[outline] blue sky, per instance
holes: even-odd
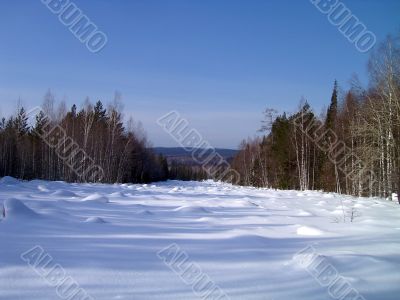
[[[215,147],[236,148],[242,139],[255,134],[260,125],[263,110],[268,106],[283,111],[294,111],[303,95],[319,113],[328,104],[334,79],[344,88],[348,88],[348,81],[353,73],[357,73],[363,82],[367,82],[366,65],[368,54],[362,54],[307,0],[286,1],[260,0],[112,0],[97,0],[73,1],[108,36],[108,43],[102,51],[96,54],[90,53],[40,0],[25,1],[21,0],[0,1],[0,114],[7,115],[14,111],[19,97],[27,108],[39,104],[49,87],[59,100],[65,100],[69,106],[74,103],[82,104],[87,95],[93,102],[99,99],[106,103],[111,101],[116,90],[122,92],[125,116],[131,115],[142,122],[154,146],[176,146],[175,142],[156,124],[157,118],[171,110],[177,110]],[[400,32],[400,0],[347,0],[342,2],[382,41],[387,34]]]

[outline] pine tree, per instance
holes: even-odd
[[[45,133],[46,125],[48,124],[48,120],[45,115],[43,111],[40,111],[36,117],[35,118],[35,125],[33,129],[33,132],[39,135],[43,135],[44,131]]]
[[[101,101],[100,100],[96,102],[94,109],[94,113],[95,121],[101,121],[105,120],[106,114],[106,109],[103,108],[103,105]]]
[[[27,134],[29,130],[28,123],[28,118],[26,115],[25,109],[22,107],[21,107],[15,119],[14,120],[14,128],[20,137]]]
[[[332,154],[330,149],[327,153],[323,153],[322,158],[321,183],[324,190],[328,191],[332,191],[341,192],[339,177],[339,173],[336,162],[329,159],[329,157],[336,157],[334,152]],[[324,125],[325,131],[324,139],[325,140],[321,141],[327,145],[332,145],[335,141],[336,134],[337,130],[336,125],[337,125],[338,105],[338,85],[336,80],[335,80],[331,98],[330,106],[328,108]]]
[[[331,99],[330,105],[327,111],[326,119],[325,124],[325,128],[328,129],[335,130],[336,123],[338,111],[338,85],[336,79],[334,82],[334,86],[332,94]]]

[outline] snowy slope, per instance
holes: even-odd
[[[56,289],[21,259],[21,254],[35,246],[41,246],[92,299],[201,299],[157,255],[158,251],[175,242],[230,299],[277,299],[282,300],[331,299],[327,286],[323,286],[295,260],[295,253],[310,245],[355,289],[367,300],[400,300],[400,208],[396,203],[378,199],[356,198],[316,192],[282,191],[237,187],[221,183],[172,181],[150,185],[133,185],[71,184],[36,180],[24,183],[7,177],[0,180],[0,299],[58,299]],[[4,206],[5,218],[1,217]]]

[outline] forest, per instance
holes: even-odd
[[[67,111],[64,102],[60,103],[56,109],[55,96],[50,91],[45,95],[42,109],[34,117],[34,124],[29,124],[28,115],[24,107],[19,107],[17,114],[8,119],[2,118],[0,125],[0,176],[8,175],[23,179],[31,179],[64,180],[70,182],[81,182],[89,179],[76,172],[77,167],[86,168],[90,158],[102,171],[101,177],[88,181],[115,182],[147,182],[167,179],[168,175],[168,169],[164,158],[151,152],[147,147],[147,140],[140,126],[130,119],[124,127],[120,94],[116,93],[114,101],[106,110],[100,100],[93,106],[87,98],[80,111],[75,104]],[[68,138],[58,139],[53,148],[48,142],[62,131]],[[79,151],[85,155],[75,155]]]
[[[369,84],[364,89],[355,75],[351,81],[351,88],[343,91],[335,80],[329,106],[320,116],[315,113],[305,99],[301,100],[298,109],[293,113],[279,113],[271,107],[265,110],[261,131],[263,135],[245,140],[240,144],[240,151],[233,161],[233,166],[240,174],[240,184],[246,186],[267,187],[283,189],[318,190],[361,196],[369,196],[392,197],[393,193],[398,193],[400,188],[400,49],[399,40],[400,36],[390,37],[370,54],[368,66]]]
[[[167,179],[196,180],[207,179],[207,174],[198,166],[191,166],[176,162],[168,164],[166,157],[153,151],[140,122],[135,122],[131,117],[124,123],[123,112],[123,106],[120,93],[116,92],[113,101],[106,109],[100,100],[93,105],[87,97],[80,109],[74,104],[68,111],[64,102],[57,104],[54,94],[50,90],[45,94],[43,104],[38,108],[28,112],[20,103],[15,115],[8,118],[2,117],[0,123],[0,176],[10,176],[26,180],[34,179],[59,180],[70,182],[92,182],[115,183],[119,182],[144,183],[167,180]]]

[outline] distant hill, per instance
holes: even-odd
[[[176,156],[191,156],[191,151],[192,150],[188,151],[181,147],[154,147],[153,149],[155,153],[160,154],[167,157]],[[220,154],[222,157],[226,158],[230,158],[234,156],[235,156],[238,151],[238,150],[229,149],[221,148],[215,148],[216,152]]]

